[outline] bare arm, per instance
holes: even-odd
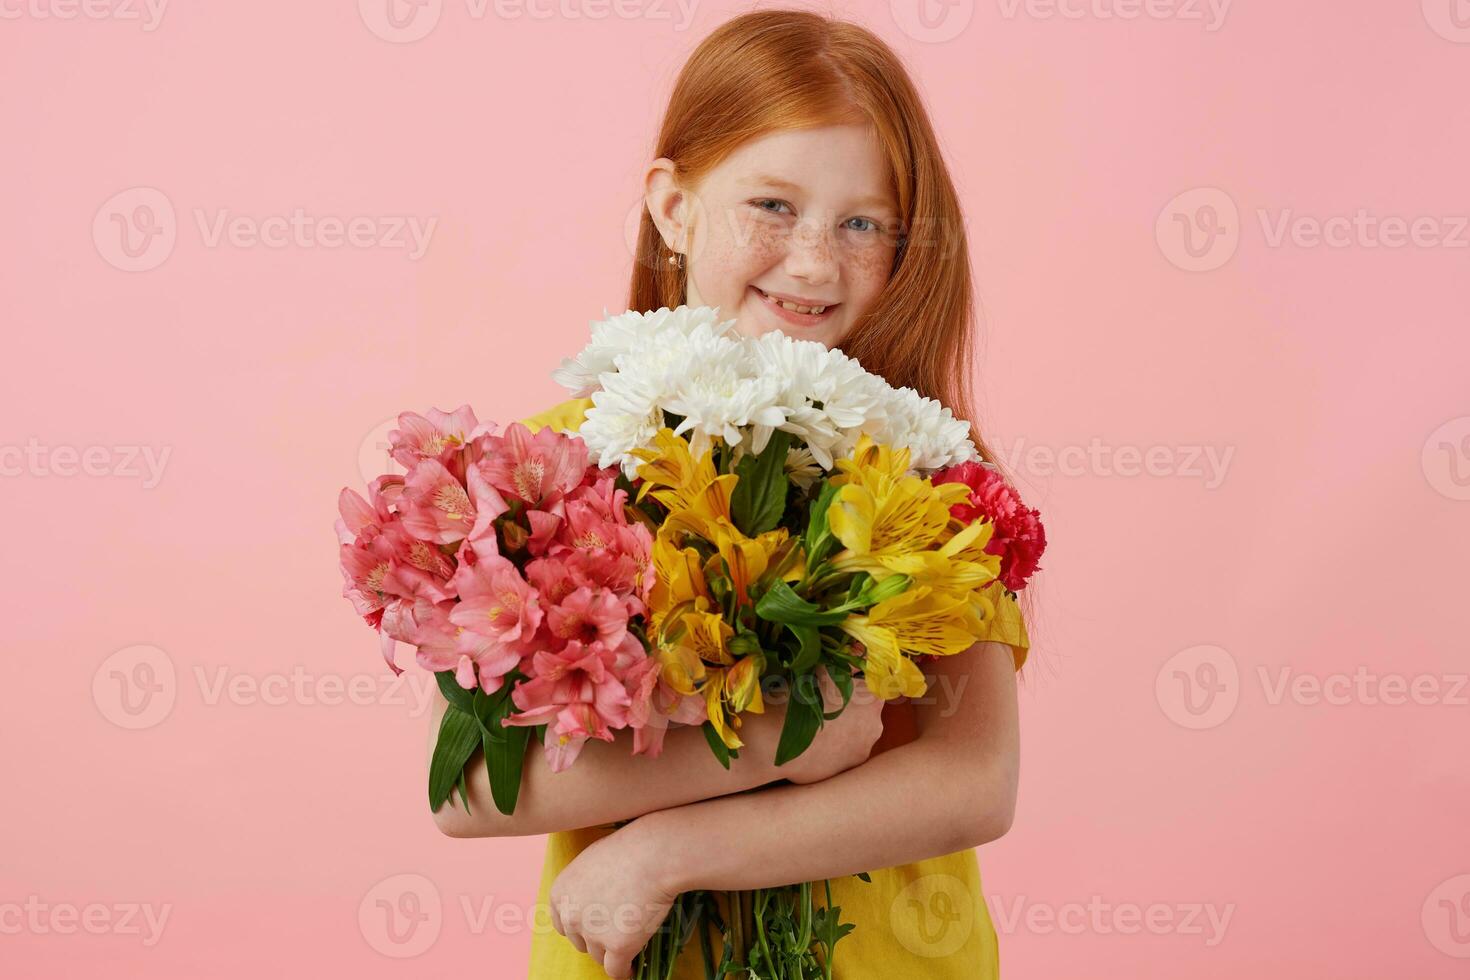
[[[642,816],[607,839],[626,834],[639,859],[671,894],[698,889],[743,890],[824,879],[897,865],[973,847],[1004,835],[1014,815],[1019,775],[1019,725],[1014,666],[1009,646],[988,640],[925,669],[930,675],[970,676],[967,686],[950,686],[965,696],[957,703],[916,704],[918,738],[823,781],[807,785],[786,785],[686,805]]]
[[[674,726],[666,733],[661,756],[632,755],[631,734],[619,730],[613,743],[590,739],[571,768],[553,773],[534,739],[528,749],[517,806],[512,816],[500,813],[494,805],[487,772],[480,752],[471,757],[466,782],[471,812],[446,802],[434,815],[439,830],[451,837],[525,836],[606,824],[758,787],[781,779],[817,781],[863,761],[881,729],[878,706],[854,705],[819,732],[811,747],[798,758],[779,768],[773,762],[784,715],[783,707],[769,704],[763,714],[746,715],[740,737],[746,744],[727,771],[714,756],[699,726]],[[447,702],[435,688],[429,740],[431,751]]]

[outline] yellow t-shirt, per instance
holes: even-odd
[[[997,940],[983,895],[976,853],[972,849],[870,872],[869,883],[850,875],[831,880],[832,903],[841,907],[841,919],[857,927],[836,944],[834,980],[889,980],[893,978],[923,977],[927,980],[993,980],[999,976]],[[533,924],[529,980],[606,980],[605,970],[550,926],[549,891],[556,877],[584,848],[615,830],[612,824],[549,834]],[[1024,663],[1029,643],[1017,603],[1001,594],[990,638],[1011,644],[1017,670]],[[548,425],[558,431],[575,431],[584,420],[591,398],[570,399],[522,421],[534,431]],[[673,975],[678,980],[703,980],[702,958],[697,937],[684,948]],[[814,893],[817,904],[825,904],[825,893],[819,887]],[[716,963],[719,956],[719,936],[712,934]]]

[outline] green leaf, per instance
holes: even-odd
[[[818,494],[812,503],[808,523],[803,536],[803,543],[807,558],[808,567],[814,567],[824,560],[839,541],[831,535],[828,519],[829,508],[841,488],[824,479]]]
[[[835,625],[841,623],[849,614],[845,611],[826,610],[803,599],[785,581],[778,581],[756,601],[756,614],[766,620],[791,625],[812,626]]]
[[[459,794],[467,815],[472,813],[467,793],[467,785],[466,774],[468,770],[467,767],[460,772],[457,783]]]
[[[738,480],[731,497],[731,515],[737,527],[748,536],[755,536],[777,527],[785,507],[785,502],[790,483],[785,474],[784,465],[791,437],[789,432],[777,428],[772,434],[767,444],[759,454],[746,454],[736,465]]]
[[[775,757],[775,765],[780,766],[797,757],[810,745],[821,724],[820,699],[816,707],[807,700],[813,692],[802,693],[803,687],[815,685],[804,685],[798,677],[791,687],[792,697],[787,703],[785,719]],[[807,674],[807,678],[815,679],[815,675]],[[815,695],[820,698],[820,692]]]
[[[787,623],[787,629],[795,635],[800,645],[799,652],[792,662],[790,668],[794,674],[806,674],[815,667],[822,651],[818,627],[799,624]]]
[[[435,672],[436,681],[441,692],[448,703],[466,713],[472,713],[472,700],[475,692],[461,687],[455,679],[455,673],[449,670]]]
[[[429,800],[432,811],[436,811],[449,796],[474,750],[480,743],[481,732],[475,718],[451,705],[445,711],[430,764],[429,781]]]
[[[504,737],[493,740],[488,733],[483,733],[482,743],[494,801],[500,813],[508,815],[513,813],[517,803],[530,730],[523,726],[510,726],[501,728]]]
[[[724,768],[730,769],[731,750],[725,744],[711,722],[705,721],[701,727],[711,749]]]
[[[844,665],[827,663],[823,665],[828,675],[841,694],[843,699],[841,707],[829,713],[824,712],[824,720],[831,720],[837,717],[846,707],[850,701],[854,690],[854,677],[852,671]]]

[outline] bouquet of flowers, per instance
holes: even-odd
[[[584,742],[631,728],[634,752],[657,756],[669,724],[700,725],[711,750],[725,765],[740,752],[742,715],[761,712],[776,691],[785,692],[786,710],[775,762],[797,758],[841,708],[826,712],[818,681],[824,674],[848,704],[857,681],[883,699],[924,694],[923,660],[959,653],[990,634],[1002,589],[1012,599],[1035,570],[1045,543],[1043,526],[969,440],[967,422],[909,388],[894,388],[839,351],[774,332],[755,339],[736,336],[714,307],[629,312],[592,324],[592,342],[553,375],[572,395],[593,401],[577,434],[479,423],[470,408],[402,415],[389,443],[407,474],[372,480],[367,498],[343,489],[337,526],[346,596],[379,633],[390,668],[396,641],[410,643],[449,701],[429,770],[429,803],[434,810],[451,798],[475,749],[482,747],[496,807],[512,813],[532,733],[555,771],[571,766]],[[748,969],[753,977],[808,977],[829,972],[833,946],[849,929],[835,908],[814,908],[811,883],[759,891],[732,905],[761,921],[717,923],[727,938],[719,970]],[[685,895],[640,959],[638,976],[665,977],[700,915],[718,916],[712,901]]]

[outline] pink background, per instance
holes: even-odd
[[[380,425],[401,410],[470,404],[503,422],[559,400],[549,370],[584,341],[588,321],[624,305],[637,182],[671,78],[702,35],[744,7],[632,2],[619,14],[574,0],[485,11],[464,0],[433,1],[397,33],[376,2],[169,4],[151,30],[141,5],[8,3],[0,30],[0,129],[4,134],[0,284],[8,365],[0,427],[7,534],[0,966],[8,976],[451,976],[522,976],[530,937],[508,917],[534,898],[543,840],[450,841],[436,833],[422,795],[426,720],[389,677],[340,591],[332,524],[338,488],[361,485]],[[1349,5],[1321,0],[1231,6],[1075,0],[1063,8],[998,0],[917,11],[898,0],[833,8],[876,29],[914,66],[964,200],[987,323],[983,432],[1010,454],[1051,535],[1023,691],[1024,779],[1016,827],[980,855],[1007,976],[1452,978],[1470,966],[1470,794],[1466,778],[1470,418],[1465,161],[1470,154],[1470,11],[1443,2]],[[221,215],[255,224],[299,209],[314,220],[367,218],[365,245],[333,247],[329,233],[280,247],[212,234]],[[1419,223],[1418,242],[1387,245],[1365,218],[1328,246],[1303,223],[1357,215]],[[380,898],[395,903],[406,887],[429,903],[411,940],[385,936]],[[436,223],[421,257],[378,237],[398,215]],[[157,940],[129,904],[169,912]],[[1155,448],[1153,472],[1125,476],[1129,455]],[[1191,906],[1230,915],[1222,934]],[[153,480],[140,452],[169,455]]]

